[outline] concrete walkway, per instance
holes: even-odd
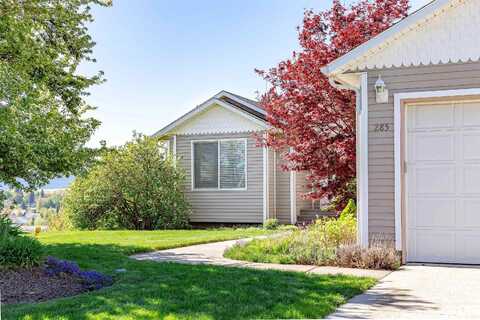
[[[330,315],[328,319],[480,319],[480,268],[476,267],[447,266],[433,265],[429,266],[417,265],[407,265],[385,277],[378,285],[364,293],[351,299],[348,303],[339,308],[336,313]]]
[[[271,269],[285,271],[292,271],[303,272],[313,274],[340,274],[358,276],[366,276],[381,279],[390,273],[390,271],[378,270],[369,270],[348,268],[328,267],[320,267],[309,265],[289,265],[281,264],[255,263],[228,259],[223,257],[225,250],[237,243],[250,241],[252,239],[242,239],[190,246],[135,255],[131,257],[138,260],[146,260],[162,262],[172,262],[190,264],[205,264],[235,267],[241,267],[259,269]]]

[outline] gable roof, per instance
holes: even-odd
[[[373,38],[333,61],[322,69],[323,73],[331,77],[350,71],[362,70],[372,68],[396,67],[410,65],[418,65],[436,63],[443,63],[475,60],[480,58],[480,48],[479,41],[471,38],[478,36],[470,29],[480,23],[480,0],[434,0],[420,9],[406,17]],[[458,50],[458,45],[455,49],[451,42],[462,46],[462,50]],[[461,6],[465,6],[458,10],[452,10]],[[429,50],[424,49],[429,46]]]
[[[161,136],[167,134],[209,108],[215,105],[217,105],[233,112],[261,126],[266,126],[266,112],[257,102],[226,91],[222,91],[211,98],[191,110],[179,118],[158,131],[153,136]]]

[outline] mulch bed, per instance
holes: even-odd
[[[43,268],[40,267],[29,270],[0,270],[0,281],[1,303],[6,304],[21,303],[19,302],[30,303],[44,301],[56,298],[76,295],[89,290],[81,283],[79,278],[75,276],[67,274],[62,274],[58,276],[49,276],[45,274]]]

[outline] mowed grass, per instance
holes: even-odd
[[[366,290],[376,282],[372,279],[341,276],[316,276],[297,273],[197,265],[188,265],[131,260],[128,255],[135,253],[213,241],[240,238],[265,233],[259,229],[222,229],[216,230],[160,231],[147,232],[129,231],[113,231],[46,233],[39,236],[49,255],[78,262],[82,268],[97,270],[114,276],[116,281],[111,287],[73,297],[54,300],[42,303],[3,306],[2,319],[133,319],[188,319],[319,318],[324,317],[349,298]],[[115,269],[126,268],[125,273],[116,273]]]

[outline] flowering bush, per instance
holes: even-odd
[[[48,257],[45,264],[45,273],[50,276],[56,276],[60,275],[65,274],[76,276],[80,279],[85,287],[90,290],[99,289],[103,287],[111,285],[113,282],[112,278],[99,272],[95,271],[82,271],[77,263],[65,260],[61,260],[53,257]]]

